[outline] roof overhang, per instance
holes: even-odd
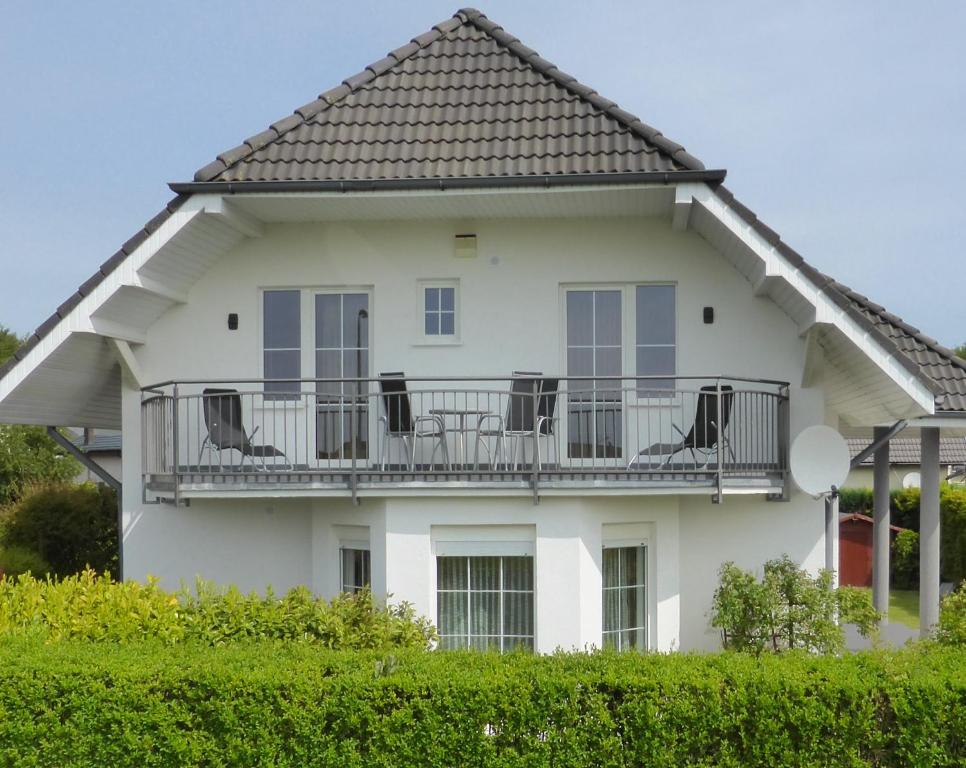
[[[254,187],[192,194],[158,226],[94,280],[79,299],[67,303],[39,329],[33,344],[0,379],[0,422],[71,425],[116,428],[120,426],[119,394],[122,371],[131,374],[137,363],[128,346],[144,343],[148,328],[165,312],[186,301],[192,285],[221,257],[245,237],[258,237],[269,222],[371,219],[455,219],[558,216],[668,217],[676,230],[690,229],[702,236],[749,280],[758,294],[774,300],[822,350],[831,367],[824,374],[832,407],[852,416],[855,426],[934,415],[934,395],[924,378],[862,318],[815,280],[814,270],[792,260],[764,225],[752,226],[714,185],[698,181],[641,180],[637,182],[609,179],[604,183],[401,189],[257,191]]]

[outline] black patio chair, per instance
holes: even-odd
[[[631,459],[628,465],[628,470],[643,457],[667,457],[659,466],[663,467],[668,465],[674,456],[685,451],[689,451],[694,465],[698,466],[698,452],[702,454],[704,460],[702,466],[707,466],[713,454],[719,453],[719,463],[721,448],[727,449],[733,461],[736,457],[727,437],[727,432],[734,399],[733,386],[723,384],[720,388],[720,418],[718,405],[719,389],[717,385],[703,386],[698,394],[694,424],[686,435],[675,423],[671,425],[683,439],[677,443],[655,443],[641,451]]]
[[[383,440],[381,450],[381,470],[386,471],[390,454],[390,441],[394,439],[402,441],[409,461],[409,469],[415,469],[415,461],[417,440],[421,438],[433,438],[435,441],[430,459],[430,465],[434,462],[437,449],[439,449],[445,465],[449,469],[449,459],[446,438],[445,424],[441,416],[425,416],[413,417],[410,395],[407,388],[404,372],[386,372],[378,374],[385,415],[379,417],[379,422],[383,424]],[[423,425],[431,425],[428,429]]]
[[[528,437],[534,440],[534,458],[539,469],[541,465],[538,436],[552,437],[554,433],[555,412],[559,383],[558,378],[543,378],[543,372],[513,371],[505,417],[494,413],[480,416],[477,428],[477,438],[475,463],[478,468],[480,445],[486,451],[492,467],[496,467],[502,452],[504,464],[508,466],[507,442],[516,437],[519,445],[523,445],[522,439]],[[487,437],[496,437],[496,444],[491,457]],[[515,470],[517,464],[517,451],[514,445],[513,464]],[[534,411],[534,397],[536,393],[537,399],[536,415]],[[495,422],[495,426],[486,428],[485,424]]]
[[[208,433],[200,447],[198,461],[199,467],[205,450],[209,449],[209,464],[211,457],[211,450],[218,450],[220,460],[222,451],[237,450],[242,456],[242,467],[246,456],[252,460],[252,467],[256,469],[254,459],[259,457],[262,461],[262,468],[266,466],[265,459],[280,457],[285,458],[285,453],[271,445],[255,445],[250,441],[258,431],[258,426],[250,434],[244,429],[241,397],[236,389],[228,389],[205,388],[202,394],[204,418]]]

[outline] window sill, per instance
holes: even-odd
[[[458,337],[442,337],[438,339],[426,337],[411,344],[412,347],[453,347],[462,346],[463,342]]]

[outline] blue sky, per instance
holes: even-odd
[[[493,0],[480,9],[557,65],[664,132],[712,167],[728,169],[728,187],[813,264],[877,301],[949,346],[966,341],[966,257],[957,226],[966,207],[966,146],[961,127],[966,121],[966,62],[961,39],[966,23],[966,4],[875,2],[529,2]],[[5,4],[0,35],[0,105],[4,151],[0,163],[0,322],[23,334],[35,327],[171,197],[166,182],[187,180],[206,162],[455,12],[457,4],[440,2],[164,2]]]

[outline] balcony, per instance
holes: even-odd
[[[776,498],[786,494],[788,478],[788,383],[721,376],[687,377],[555,377],[543,374],[517,374],[511,377],[418,377],[385,374],[378,379],[167,381],[142,390],[142,466],[144,501],[181,502],[198,497],[281,496],[383,496],[406,492],[493,493],[533,495],[582,492],[639,494],[656,493],[708,493],[717,502],[730,493],[760,493]]]

